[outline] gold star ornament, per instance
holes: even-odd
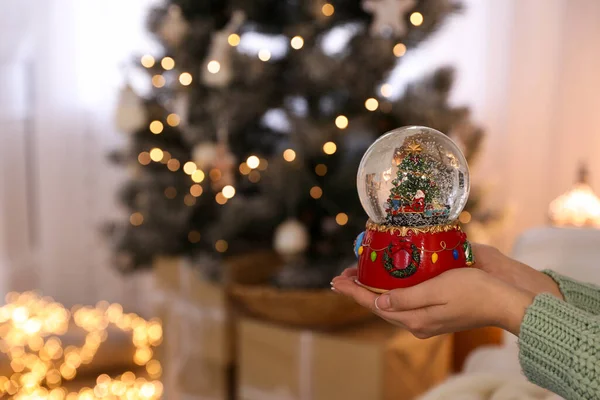
[[[420,144],[416,143],[413,142],[413,143],[408,144],[405,151],[408,153],[420,153],[422,150],[422,148]]]

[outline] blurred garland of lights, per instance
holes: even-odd
[[[161,364],[153,358],[153,348],[161,344],[163,335],[161,323],[157,320],[147,321],[133,313],[124,313],[121,305],[101,302],[94,307],[75,306],[70,311],[50,297],[42,297],[35,292],[11,293],[6,296],[7,304],[0,308],[0,351],[8,357],[13,374],[9,376],[0,376],[0,397],[7,395],[16,400],[23,399],[72,400],[120,399],[135,400],[158,399],[163,393],[163,384],[157,380],[162,374]],[[105,374],[98,376],[94,388],[84,388],[77,392],[69,392],[60,383],[74,379],[80,366],[92,362],[100,346],[108,337],[107,327],[111,324],[126,332],[132,332],[132,342],[136,349],[133,360],[138,366],[144,366],[151,380],[135,376],[134,372],[128,371],[113,378]],[[80,347],[71,345],[64,347],[59,336],[66,334],[72,322],[86,332],[84,344]]]

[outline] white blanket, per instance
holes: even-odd
[[[418,400],[561,400],[559,396],[555,395],[528,382],[522,378],[517,378],[487,374],[463,374],[449,379],[444,383],[419,398]]]

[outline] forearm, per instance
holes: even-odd
[[[520,328],[519,339],[519,359],[524,372],[528,379],[539,386],[546,388],[567,399],[574,400],[592,399],[600,397],[600,341],[600,318],[546,293],[537,296],[527,309]]]
[[[600,287],[594,285],[582,283],[561,275],[553,271],[545,270],[544,274],[554,281],[567,302],[589,313],[596,315],[600,314]]]

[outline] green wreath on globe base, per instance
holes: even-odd
[[[413,275],[417,272],[420,262],[420,252],[415,244],[411,244],[411,257],[412,259],[409,265],[402,269],[397,269],[394,265],[392,257],[392,249],[393,245],[390,243],[388,247],[384,251],[383,255],[384,267],[388,273],[392,276],[396,278],[405,278],[409,277]]]

